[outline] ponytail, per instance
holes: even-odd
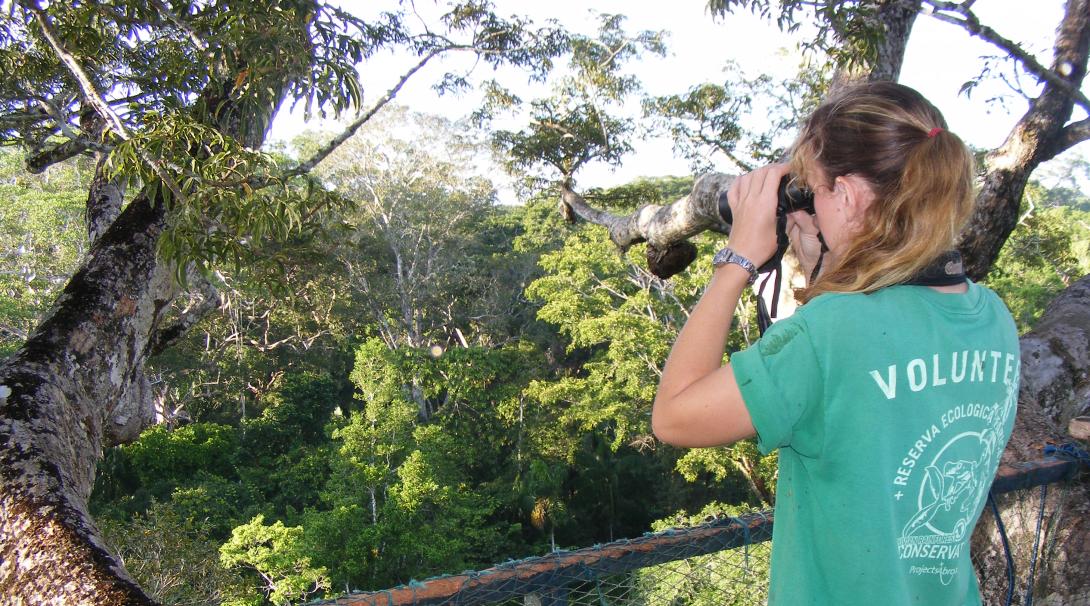
[[[838,176],[852,174],[865,178],[876,197],[863,214],[859,230],[854,233],[839,256],[814,283],[796,294],[803,303],[824,292],[869,292],[909,280],[940,255],[952,248],[972,209],[973,156],[958,136],[950,132],[938,110],[913,89],[889,82],[876,82],[855,86],[818,108],[806,123],[791,153],[796,175],[815,175],[819,166],[830,181]]]

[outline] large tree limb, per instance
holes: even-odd
[[[1050,157],[1054,157],[1076,145],[1079,143],[1090,140],[1090,117],[1080,121],[1068,124],[1061,132],[1060,136],[1055,142],[1052,149],[1047,152]]]
[[[708,230],[729,234],[730,226],[719,214],[719,197],[728,190],[736,176],[717,173],[711,173],[698,177],[690,194],[668,205],[645,205],[627,216],[620,216],[593,208],[586,201],[584,197],[573,191],[567,182],[561,184],[562,199],[581,219],[606,227],[613,242],[622,249],[626,249],[633,244],[645,241],[654,246],[663,248]]]
[[[27,158],[25,165],[28,171],[34,174],[39,174],[54,164],[65,161],[85,152],[96,148],[94,143],[86,139],[76,139],[63,142],[57,145],[41,151]]]
[[[668,205],[644,205],[630,215],[620,216],[591,207],[582,196],[572,190],[567,180],[561,184],[562,206],[566,215],[572,213],[589,222],[604,226],[608,229],[611,239],[620,249],[625,250],[635,243],[648,242],[647,257],[650,269],[656,276],[665,279],[685,269],[696,257],[695,247],[686,240],[702,231],[729,233],[730,225],[720,214],[720,205],[735,177],[712,172],[697,179],[690,194]]]
[[[1003,245],[1017,224],[1018,210],[1024,189],[1032,172],[1040,163],[1050,159],[1086,127],[1077,126],[1071,131],[1066,131],[1065,125],[1071,118],[1075,102],[1070,87],[1080,88],[1086,73],[1088,56],[1090,52],[1090,0],[1069,0],[1054,43],[1054,66],[1065,66],[1067,86],[1058,86],[1050,81],[1045,83],[1042,94],[1032,102],[1029,109],[1015,125],[1004,144],[989,154],[986,161],[987,174],[977,200],[976,209],[958,245],[965,258],[967,273],[974,279],[983,279],[991,269]]]
[[[108,128],[119,138],[126,141],[130,139],[130,135],[123,121],[98,91],[90,77],[73,55],[66,49],[53,29],[48,16],[40,7],[37,0],[30,0],[21,4],[34,18],[53,51],[75,79],[82,93],[84,101],[105,121]],[[178,184],[164,169],[164,162],[149,155],[146,150],[136,146],[135,151],[142,161],[149,166],[178,200],[184,202],[188,199]]]
[[[591,207],[583,197],[571,189],[569,177],[561,183],[561,209],[567,218],[573,213],[586,221],[606,227],[613,242],[623,250],[638,242],[648,242],[648,258],[653,272],[662,279],[680,271],[695,257],[695,252],[686,246],[685,240],[707,230],[728,234],[731,226],[720,214],[720,197],[724,196],[735,176],[713,173],[699,177],[689,195],[665,206],[645,205],[627,216],[616,215]],[[875,63],[862,73],[855,70],[841,70],[834,79],[834,87],[863,78],[874,80],[896,79],[899,74],[908,39],[922,0],[887,0],[880,3],[876,17],[880,21],[884,35],[878,45]],[[686,253],[677,254],[685,246]],[[731,157],[740,166],[746,165]]]
[[[877,19],[883,25],[884,35],[877,45],[877,57],[867,77],[871,80],[885,80],[896,81],[899,77],[905,52],[913,25],[923,0],[888,0],[879,4]]]
[[[202,51],[208,50],[208,43],[200,37],[198,33],[181,19],[168,7],[160,0],[149,0],[152,5],[156,8],[158,15],[185,34],[194,47]]]
[[[88,234],[88,241],[92,246],[120,214],[124,199],[124,193],[121,184],[108,176],[106,162],[108,157],[107,153],[99,153],[93,178],[89,188],[87,201],[85,207],[85,218]],[[105,121],[96,113],[88,111],[80,122],[85,131],[97,139],[101,138],[106,126]]]
[[[88,241],[92,244],[99,238],[120,214],[124,199],[124,193],[120,184],[106,176],[105,165],[105,156],[99,159],[94,178],[90,184],[86,208],[85,217],[88,233]]]

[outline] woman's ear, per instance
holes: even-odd
[[[873,203],[875,196],[868,182],[856,173],[836,177],[834,184],[834,192],[842,197],[842,201],[847,220],[852,223],[861,219],[868,208]]]

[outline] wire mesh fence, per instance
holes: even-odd
[[[640,537],[572,551],[562,551],[499,565],[489,569],[444,576],[383,591],[351,594],[324,604],[367,606],[500,604],[515,606],[735,606],[763,604],[767,597],[773,519],[771,512],[758,512],[737,517],[716,518],[695,526],[674,528]],[[973,537],[974,559],[986,603],[1030,605],[1033,597],[1047,595],[1057,534],[1049,531],[1061,522],[1070,493],[1065,482],[1080,469],[1077,461],[1053,458],[1001,468],[991,491],[999,498],[996,508],[1004,511],[999,524],[987,508]]]
[[[1003,493],[994,497],[995,509],[1002,513],[996,518],[990,505],[984,512],[974,534],[972,558],[981,586],[984,604],[993,604],[1025,606],[1031,605],[1036,597],[1038,603],[1055,591],[1062,589],[1064,571],[1056,567],[1063,556],[1059,548],[1062,534],[1056,530],[1062,526],[1073,498],[1080,498],[1068,482],[1051,482],[1035,487]]]

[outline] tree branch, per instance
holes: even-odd
[[[101,156],[97,164],[94,177],[90,185],[85,206],[85,219],[88,235],[88,242],[93,245],[117,218],[120,214],[124,199],[123,186],[118,182],[109,178],[105,167],[106,156]]]
[[[172,324],[157,331],[151,340],[149,348],[150,356],[156,356],[182,339],[192,327],[211,312],[221,306],[222,298],[219,291],[211,281],[202,276],[196,279],[199,283],[196,301],[192,302],[179,314],[179,318]]]
[[[1078,88],[1064,77],[1072,74],[1060,75],[1039,63],[1034,56],[1023,49],[1021,45],[1001,35],[992,28],[980,23],[979,19],[970,9],[971,3],[958,3],[935,0],[925,0],[933,10],[930,14],[935,19],[956,25],[964,29],[974,36],[986,41],[1002,50],[1019,61],[1026,70],[1035,76],[1043,83],[1053,84],[1071,95],[1076,102],[1090,113],[1090,100]],[[956,13],[960,17],[936,11],[945,11]]]
[[[500,50],[483,48],[480,42],[499,38],[502,32],[497,32],[483,37],[472,44],[459,44],[445,37],[434,34],[428,34],[431,39],[441,41],[441,45],[434,48],[427,52],[418,63],[401,76],[397,83],[391,88],[368,110],[357,117],[340,133],[308,159],[284,174],[285,179],[300,176],[309,172],[354,134],[365,123],[394,98],[408,81],[414,75],[436,56],[449,51],[473,51],[479,56],[493,55],[511,52],[510,48]]]
[[[52,165],[69,159],[89,150],[104,151],[110,148],[83,138],[64,142],[28,157],[25,162],[26,169],[33,174],[40,174]]]
[[[1085,119],[1066,125],[1061,132],[1054,146],[1050,150],[1053,157],[1084,141],[1090,140],[1090,118]]]
[[[129,140],[129,133],[120,118],[98,92],[90,78],[76,59],[62,45],[52,27],[47,16],[35,0],[29,3],[21,1],[22,6],[32,14],[42,31],[43,35],[56,55],[74,77],[82,92],[85,99],[103,118],[114,132],[124,140]]]
[[[702,175],[697,179],[690,194],[668,205],[644,205],[629,215],[621,216],[593,208],[588,204],[583,196],[572,190],[568,181],[561,184],[562,201],[584,220],[608,228],[611,240],[622,249],[626,249],[633,244],[645,241],[658,248],[665,248],[707,230],[728,234],[731,226],[719,215],[719,195],[726,192],[735,176],[716,173]]]
[[[367,111],[356,118],[340,133],[308,159],[286,173],[284,177],[289,178],[303,175],[314,169],[317,165],[354,134],[365,123],[369,120],[383,107],[393,99],[412,76],[426,65],[431,59],[445,51],[461,47],[453,46],[435,48],[425,55],[419,62],[403,75],[395,85]]]
[[[905,50],[915,18],[920,8],[921,0],[895,0],[879,3],[877,18],[883,26],[884,34],[878,43],[877,56],[868,76],[869,80],[883,80],[898,81]]]
[[[28,334],[26,330],[15,327],[4,325],[0,325],[0,333],[6,333],[12,337],[19,341],[24,341],[28,338]]]
[[[1042,91],[1015,125],[1003,145],[989,153],[986,161],[987,171],[979,193],[973,215],[962,233],[958,246],[965,259],[966,272],[972,279],[979,280],[987,276],[1002,247],[1017,224],[1019,204],[1032,171],[1086,134],[1086,120],[1064,127],[1071,118],[1075,103],[1070,92],[1071,86],[1082,86],[1090,56],[1090,0],[1068,0],[1063,18],[1058,27],[1054,44],[1055,64],[1066,67],[1070,81],[1067,86],[1054,85],[1051,81],[1045,83]]]
[[[174,15],[174,13],[159,0],[150,0],[150,2],[156,9],[161,17],[165,18],[169,22],[185,34],[194,45],[194,46],[202,51],[208,50],[208,44],[198,36],[194,30]]]
[[[106,122],[110,129],[120,138],[125,141],[131,139],[128,131],[120,118],[98,92],[90,78],[76,59],[61,44],[52,28],[46,15],[37,4],[37,0],[31,0],[32,4],[21,3],[25,9],[32,13],[44,36],[57,56],[76,80],[85,99]],[[146,151],[136,145],[135,150],[142,161],[148,164],[179,201],[185,202],[188,198],[176,182],[163,169],[161,162],[149,157]]]

